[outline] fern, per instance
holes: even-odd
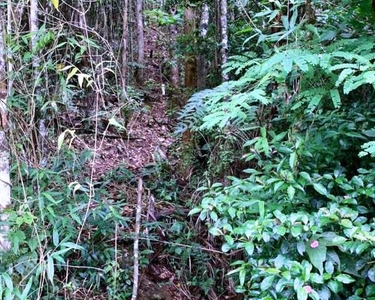
[[[298,81],[303,90],[297,93],[293,90],[293,99],[292,110],[305,106],[305,113],[310,113],[316,110],[325,101],[330,101],[335,109],[339,108],[341,104],[342,93],[348,94],[365,84],[375,84],[375,66],[372,62],[375,57],[371,52],[373,48],[374,38],[369,38],[358,43],[358,39],[344,40],[333,43],[324,49],[318,48],[308,50],[296,49],[285,49],[274,53],[268,57],[260,58],[254,58],[254,53],[233,56],[226,65],[225,72],[232,72],[236,75],[243,74],[239,79],[225,83],[215,88],[197,93],[192,96],[180,114],[180,132],[189,128],[193,130],[204,131],[217,129],[222,130],[228,125],[243,126],[254,123],[257,117],[257,110],[260,104],[266,106],[272,103],[277,99],[283,99],[282,93],[287,93],[292,81],[291,77]],[[278,92],[274,93],[269,89],[276,82],[278,87]]]

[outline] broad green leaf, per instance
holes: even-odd
[[[306,250],[306,246],[304,242],[303,241],[299,241],[297,244],[297,250],[300,255],[303,255]]]
[[[270,288],[272,285],[275,278],[275,275],[270,276],[266,277],[265,277],[261,283],[260,288],[263,292],[264,291]]]
[[[313,240],[309,240],[306,245],[306,251],[309,257],[311,264],[319,270],[322,275],[323,273],[323,262],[325,262],[327,257],[327,249],[325,245],[322,241]],[[316,241],[318,246],[315,247]],[[314,248],[311,246],[314,245]]]
[[[321,284],[323,284],[324,281],[322,276],[316,273],[312,273],[310,276],[310,280],[314,283]]]
[[[297,154],[298,153],[294,152],[290,155],[289,161],[289,165],[292,170],[294,170],[296,166],[297,160]]]
[[[246,275],[246,271],[245,269],[241,269],[239,273],[239,275],[240,285],[243,286],[245,282]]]
[[[335,280],[336,280],[345,284],[347,284],[357,281],[354,279],[349,275],[343,274],[341,274],[337,276],[336,275]]]
[[[232,237],[229,235],[225,235],[224,237],[227,242],[229,245],[233,245],[234,244],[234,240],[233,237]]]
[[[328,286],[331,291],[336,294],[338,294],[340,292],[341,288],[341,284],[339,282],[332,280],[328,282]]]
[[[316,191],[320,194],[325,196],[328,195],[327,189],[320,183],[314,183],[313,186]]]
[[[348,219],[342,219],[340,222],[341,225],[347,228],[352,228],[353,226],[352,222]]]
[[[210,215],[211,220],[215,222],[218,220],[218,216],[216,212],[215,211],[211,211],[209,215]]]
[[[228,213],[232,219],[234,219],[236,215],[236,209],[232,207],[231,206],[228,210]]]
[[[307,300],[308,295],[304,287],[302,287],[298,289],[297,294],[297,299],[300,300]]]
[[[197,207],[196,207],[191,210],[190,211],[188,215],[190,216],[201,212],[203,210],[201,208]]]
[[[375,282],[375,267],[374,267],[370,269],[369,268],[367,275],[369,279],[373,282]]]
[[[299,175],[303,178],[309,182],[313,181],[312,180],[310,176],[307,172],[300,172]]]
[[[222,252],[226,253],[227,252],[232,248],[230,244],[228,243],[224,243],[221,248]]]
[[[254,246],[253,242],[247,242],[245,245],[245,249],[248,255],[251,256],[254,252]]]
[[[259,201],[258,204],[259,210],[259,214],[261,218],[264,218],[265,216],[265,205],[264,201]]]
[[[265,271],[269,274],[276,275],[280,273],[281,271],[279,269],[273,268],[269,268]]]
[[[295,188],[293,186],[289,186],[287,190],[288,196],[290,200],[293,200],[295,195]]]
[[[223,233],[220,229],[216,227],[213,227],[209,229],[209,233],[215,236],[219,236],[224,234]]]

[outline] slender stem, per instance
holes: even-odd
[[[135,233],[134,244],[134,263],[133,284],[133,291],[131,300],[136,300],[137,298],[138,289],[139,283],[139,236],[141,221],[142,200],[143,182],[142,178],[139,178],[138,183],[137,196],[136,221]]]

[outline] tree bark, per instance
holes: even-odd
[[[185,56],[185,87],[192,91],[196,88],[196,79],[197,81],[196,72],[196,60],[193,54],[187,53]],[[195,12],[193,8],[188,4],[188,5],[185,10],[184,19],[184,34],[187,35],[192,34],[194,31],[196,26],[195,21]]]
[[[170,24],[170,40],[172,41],[172,45],[170,49],[171,65],[171,84],[174,89],[178,89],[180,84],[180,76],[178,64],[175,52],[176,52],[176,41],[178,32],[176,24],[172,24],[171,26]],[[171,14],[173,15],[176,13],[176,9],[174,6],[171,10]]]
[[[221,47],[220,51],[221,61],[221,74],[222,80],[223,82],[228,80],[228,75],[223,72],[223,67],[226,62],[227,62],[228,56],[228,40],[227,19],[227,0],[220,0],[220,17],[221,37]]]
[[[207,62],[204,54],[199,54],[197,60],[197,90],[201,90],[206,88],[207,66]],[[202,13],[200,23],[200,37],[203,41],[206,38],[208,30],[209,16],[209,6],[205,2],[202,7]]]
[[[136,75],[137,80],[140,85],[143,81],[144,59],[144,35],[143,14],[143,1],[141,0],[136,0],[136,13],[137,31],[138,53],[137,61],[138,65]]]
[[[12,57],[10,51],[7,56],[8,66],[7,72],[8,74],[8,88],[7,86],[8,91],[8,95],[10,94],[13,86],[13,70]],[[12,2],[11,0],[7,0],[7,35],[10,37],[12,34],[12,15],[13,11]]]
[[[7,125],[7,109],[6,104],[8,92],[6,80],[5,46],[3,37],[5,30],[5,18],[3,9],[0,5],[0,216],[1,214],[0,220],[3,222],[7,220],[7,215],[2,212],[11,205],[11,190],[9,161],[10,153],[6,135]],[[2,225],[0,228],[0,251],[6,251],[10,249],[11,245],[7,237],[10,228],[6,225]]]
[[[312,24],[314,24],[316,20],[315,11],[311,0],[306,0],[305,9],[306,16],[307,20],[307,23]]]
[[[122,45],[122,67],[121,72],[122,90],[123,96],[124,98],[126,94],[127,76],[127,47],[128,21],[128,0],[124,0],[123,3],[124,6],[123,11],[123,24]]]
[[[38,0],[30,0],[30,21],[31,43],[31,47],[33,54],[33,63],[32,63],[34,74],[34,90],[32,96],[32,101],[34,109],[36,108],[36,103],[38,102],[40,95],[40,81],[39,71],[40,61],[36,48],[38,41],[39,36],[38,4]],[[43,168],[46,164],[47,159],[46,156],[45,142],[47,135],[47,131],[44,116],[40,115],[38,126],[39,132],[39,146],[40,160],[40,164]]]

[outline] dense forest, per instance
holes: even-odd
[[[190,300],[250,299],[375,300],[375,110],[375,72],[375,2],[371,0],[201,0],[3,0],[0,7],[0,299],[72,299]]]

